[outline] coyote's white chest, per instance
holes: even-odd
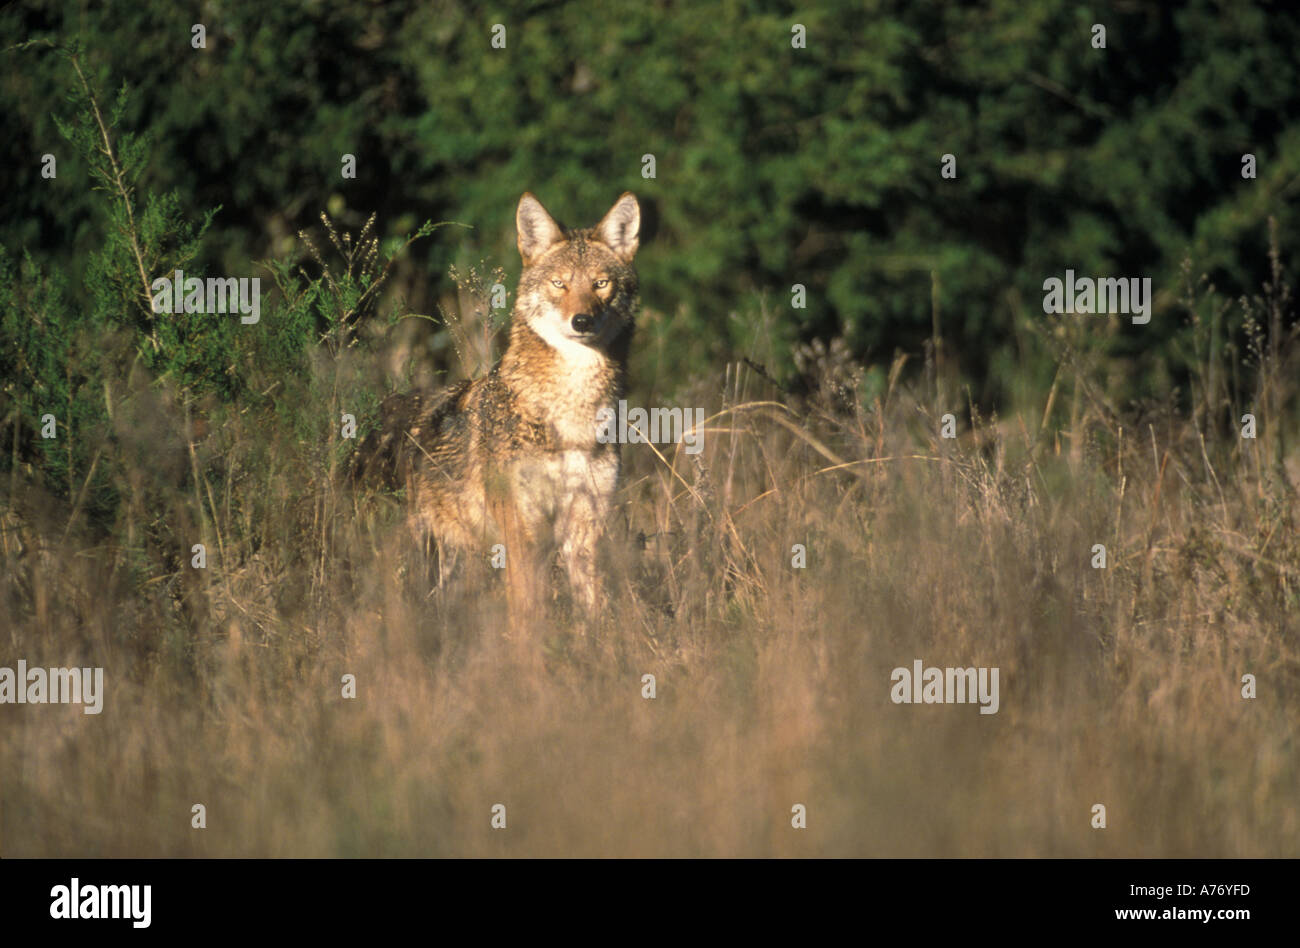
[[[557,445],[566,449],[588,449],[595,446],[600,429],[599,420],[600,409],[610,402],[608,383],[609,364],[603,355],[584,346],[576,352],[560,351],[564,357],[561,371],[548,388],[545,418]]]
[[[533,524],[582,511],[593,517],[602,516],[609,508],[617,483],[620,462],[613,451],[603,451],[597,454],[581,449],[570,449],[521,459],[512,466],[512,485],[517,505],[525,520]]]

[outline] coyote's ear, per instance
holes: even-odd
[[[635,196],[630,192],[625,192],[616,202],[595,229],[597,237],[625,261],[631,261],[639,246],[640,210]]]
[[[529,265],[543,254],[550,246],[563,239],[564,233],[560,227],[537,199],[530,192],[525,192],[520,199],[516,216],[518,248],[525,266]]]

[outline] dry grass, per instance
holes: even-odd
[[[524,856],[1285,856],[1300,849],[1295,694],[1300,675],[1296,454],[1270,466],[1271,440],[1207,444],[1174,416],[1120,431],[1084,407],[1073,453],[1033,437],[1033,418],[978,425],[955,441],[938,440],[938,413],[898,386],[871,411],[839,416],[817,398],[790,411],[757,373],[734,366],[724,379],[679,398],[712,414],[700,459],[631,445],[621,520],[610,543],[607,610],[596,628],[578,632],[561,594],[531,636],[507,635],[500,578],[472,568],[431,594],[426,563],[402,530],[392,500],[346,493],[330,478],[327,451],[233,415],[194,448],[184,421],[146,391],[122,397],[116,418],[150,432],[150,451],[128,469],[121,539],[92,541],[18,477],[5,496],[5,664],[103,665],[108,693],[101,716],[57,706],[2,708],[0,854],[7,856]],[[1001,668],[1001,711],[986,717],[972,705],[892,705],[889,673],[919,658],[932,665],[987,665]],[[220,467],[217,489],[196,489],[189,466]],[[193,537],[208,543],[209,569],[191,570],[187,551]],[[490,808],[507,804],[508,830],[490,829]],[[1107,805],[1109,828],[1090,829],[1091,805]],[[807,830],[790,828],[792,804],[808,806]],[[1090,568],[1093,543],[1107,545],[1108,569]],[[792,544],[807,544],[807,569],[790,568]],[[1258,699],[1240,697],[1243,673],[1258,677]],[[192,804],[206,804],[208,828],[190,828]],[[341,675],[357,676],[357,699],[341,698]],[[641,675],[657,677],[657,698],[641,698]]]

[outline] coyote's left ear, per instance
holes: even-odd
[[[595,229],[597,237],[625,261],[630,262],[639,247],[640,212],[637,200],[631,192],[625,192],[616,202]]]
[[[564,232],[534,195],[526,191],[522,196],[518,205],[516,218],[517,232],[517,244],[524,265],[528,266],[534,262],[551,246],[564,239]]]

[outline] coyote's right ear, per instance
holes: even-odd
[[[538,200],[529,192],[525,192],[520,199],[516,216],[518,248],[524,265],[528,266],[537,259],[551,246],[565,237],[563,231]]]
[[[627,263],[631,261],[639,246],[640,220],[640,209],[636,197],[630,192],[624,192],[595,229],[599,238]]]

